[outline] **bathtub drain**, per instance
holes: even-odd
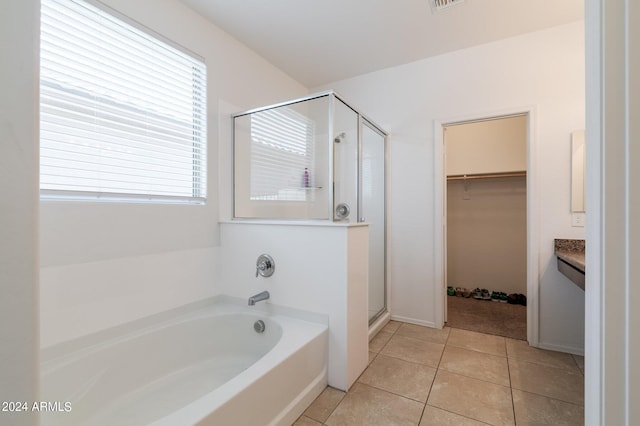
[[[265,330],[265,323],[261,320],[257,320],[254,324],[254,330],[258,333],[263,333]]]

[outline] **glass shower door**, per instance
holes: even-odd
[[[336,97],[334,104],[333,119],[333,197],[334,211],[333,220],[337,221],[353,223],[357,222],[358,186],[358,113]]]
[[[385,249],[386,245],[385,216],[385,136],[369,123],[363,119],[361,128],[360,179],[360,192],[359,221],[369,223],[369,323],[374,322],[386,309],[386,256]]]

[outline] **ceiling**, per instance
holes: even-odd
[[[584,13],[584,0],[467,0],[436,13],[432,12],[428,0],[180,0],[300,82],[310,88],[385,68],[399,65],[436,55],[583,19]]]

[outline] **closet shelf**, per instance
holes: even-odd
[[[526,171],[517,171],[513,172],[486,173],[465,174],[459,175],[448,175],[446,180],[462,180],[485,179],[499,178],[516,177],[526,177]]]

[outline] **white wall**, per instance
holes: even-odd
[[[176,0],[155,0],[152,7],[144,0],[106,0],[104,3],[203,57],[208,67],[208,201],[206,206],[61,202],[46,201],[41,203],[41,237],[42,343],[48,345],[102,328],[111,326],[215,294],[215,280],[219,240],[218,219],[218,124],[229,117],[229,111],[222,111],[226,105],[235,105],[242,110],[307,94],[304,87]],[[35,20],[26,27],[38,26]]]
[[[29,405],[38,400],[38,237],[38,87],[39,1],[8,0],[0,3],[0,49],[1,53],[0,80],[2,86],[0,100],[0,340],[0,401],[26,401]],[[0,423],[16,425],[37,425],[37,413],[28,412],[0,412]]]
[[[464,287],[472,290],[477,287],[501,292],[527,294],[526,177],[512,177],[497,179],[481,179],[467,181],[466,197],[464,181],[449,181],[447,185],[447,284],[454,287]]]
[[[427,325],[436,325],[435,280],[434,213],[434,120],[451,123],[455,118],[491,116],[506,109],[534,107],[536,111],[535,162],[539,169],[537,187],[539,228],[540,318],[539,338],[541,346],[581,353],[584,345],[584,293],[557,271],[553,254],[553,238],[584,238],[584,228],[571,228],[570,203],[570,132],[585,125],[584,22],[565,25],[435,57],[338,82],[328,85],[364,111],[390,133],[389,242],[391,257],[391,311],[394,318]]]
[[[368,301],[367,297],[368,255],[368,227],[360,225],[349,226],[324,224],[306,225],[302,223],[277,224],[243,223],[221,223],[221,238],[220,257],[224,265],[220,270],[221,277],[218,288],[220,293],[237,297],[246,298],[265,290],[269,291],[271,296],[267,304],[274,304],[329,315],[329,385],[346,391],[364,370],[368,361]],[[264,253],[271,255],[275,263],[274,275],[268,278],[255,276],[257,257]]]
[[[526,154],[527,116],[517,116],[499,119],[445,126],[446,164],[446,175],[456,175],[480,173],[490,173],[522,171],[526,170]]]

